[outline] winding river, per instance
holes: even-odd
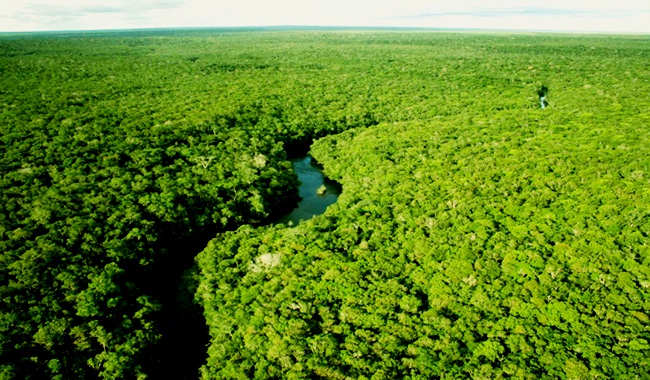
[[[296,208],[289,213],[279,218],[276,222],[288,225],[296,225],[303,221],[325,212],[326,208],[337,201],[341,191],[340,187],[337,183],[325,178],[320,169],[316,164],[311,155],[308,155],[290,160],[301,184],[299,187],[299,195],[301,199]]]
[[[157,359],[150,370],[153,378],[196,379],[198,368],[205,363],[207,354],[206,349],[210,339],[202,309],[192,302],[196,285],[191,277],[197,275],[193,259],[195,255],[171,255],[174,259],[165,266],[164,275],[160,275],[159,282],[153,287],[159,290],[157,296],[166,311],[161,321],[162,339],[158,348]],[[284,224],[290,227],[324,212],[328,206],[336,202],[341,191],[340,185],[325,178],[311,156],[307,155],[290,160],[300,182],[299,191],[300,201],[296,207],[288,213],[271,222]],[[214,235],[206,232],[205,236],[182,243],[176,249],[180,252],[200,252]]]

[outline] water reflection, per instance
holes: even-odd
[[[338,184],[325,178],[320,170],[313,162],[312,158],[309,154],[305,156],[290,160],[301,184],[299,187],[299,193],[301,200],[293,211],[278,219],[278,223],[289,224],[291,223],[295,225],[316,215],[324,213],[327,207],[336,202],[340,193],[340,188]]]

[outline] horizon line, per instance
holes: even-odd
[[[0,36],[5,35],[34,34],[79,33],[133,32],[187,30],[226,30],[264,29],[287,30],[291,29],[314,30],[330,29],[335,30],[385,30],[448,31],[466,32],[533,33],[568,34],[583,34],[630,35],[650,35],[650,32],[618,31],[596,30],[573,30],[551,29],[529,29],[507,28],[482,28],[460,27],[456,28],[442,27],[400,26],[356,26],[352,25],[344,26],[322,25],[298,25],[287,24],[287,25],[211,26],[194,26],[160,27],[122,28],[92,29],[56,29],[40,30],[18,31],[0,31]]]

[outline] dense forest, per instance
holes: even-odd
[[[153,378],[258,379],[424,379],[478,378],[648,379],[650,373],[650,36],[469,33],[411,31],[222,29],[0,35],[0,379]],[[328,177],[340,183],[343,194],[325,213],[294,226],[272,223],[298,203],[298,181],[288,158],[310,150]],[[209,330],[209,341],[195,330]],[[178,347],[195,357],[184,358]]]

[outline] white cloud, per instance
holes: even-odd
[[[369,0],[109,0],[25,0],[21,2],[14,0],[0,0],[7,3],[2,5],[3,11],[0,15],[0,31],[59,30],[86,29],[209,26],[331,25],[336,26],[407,26],[453,28],[542,29],[552,30],[642,32],[650,34],[650,3],[646,0],[591,1],[577,0],[504,0],[488,3],[483,0],[460,0],[450,1],[428,0],[373,1]]]

